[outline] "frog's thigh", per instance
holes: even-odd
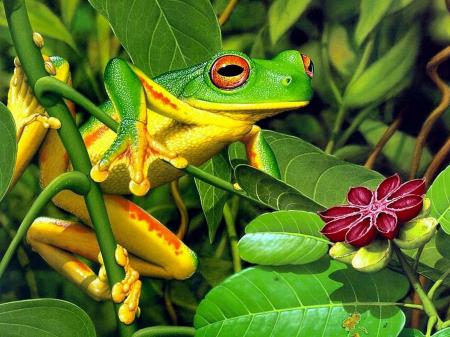
[[[152,276],[167,278],[183,279],[187,278],[195,272],[197,265],[197,259],[195,255],[179,238],[156,219],[147,212],[132,202],[122,197],[110,195],[105,195],[104,198],[110,221],[114,235],[118,243],[124,247],[132,254],[147,262],[145,266],[141,264],[132,266],[139,271],[141,275]],[[75,215],[84,222],[89,223],[87,211],[83,198],[71,192],[64,192],[59,194],[54,201],[58,206]],[[156,273],[154,270],[150,269],[150,265],[164,269],[164,273],[160,272]]]
[[[47,218],[37,218],[27,233],[27,240],[34,250],[42,256],[50,266],[89,293],[93,298],[100,299],[104,299],[109,298],[109,289],[105,289],[104,284],[97,279],[97,275],[92,271],[90,267],[76,257],[76,255],[81,256],[96,262],[99,252],[99,247],[93,230],[79,223],[70,221]],[[171,276],[161,267],[157,266],[131,255],[130,262],[133,268],[138,270],[143,275],[164,278],[168,278]]]

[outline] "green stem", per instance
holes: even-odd
[[[182,337],[193,336],[195,335],[195,330],[193,327],[171,326],[155,326],[153,327],[145,328],[138,331],[132,337],[161,337],[168,336],[166,337],[178,336]]]
[[[431,299],[427,295],[422,287],[410,265],[409,265],[400,249],[395,245],[393,245],[397,256],[403,269],[411,284],[411,285],[421,300],[422,304],[423,304],[423,308],[426,313],[431,321],[435,317],[438,329],[440,328],[443,322],[440,318],[436,309]]]
[[[410,303],[401,303],[400,305],[406,308],[420,310],[424,310],[424,309],[423,305]]]
[[[67,99],[76,103],[81,106],[97,119],[114,131],[117,131],[119,124],[87,98],[83,95],[68,85],[50,76],[45,76],[47,77],[40,78],[36,83],[34,87],[36,96],[43,98],[50,93],[55,93]]]
[[[32,37],[32,31],[25,4],[25,0],[4,0],[4,6],[10,32],[17,53],[30,85],[34,90],[36,83],[40,78],[47,77],[41,52],[33,42]],[[100,187],[95,183],[91,181],[91,187],[85,198],[86,205],[96,234],[104,261],[110,287],[119,282],[124,279],[124,270],[115,262],[115,255],[116,243],[114,238]],[[37,98],[50,116],[58,119],[61,123],[61,127],[58,131],[62,142],[67,151],[74,170],[82,173],[90,180],[89,176],[92,166],[81,136],[71,115],[62,99],[55,95],[47,95]],[[116,314],[120,335],[124,337],[132,335],[136,329],[136,324],[128,325],[122,324]],[[119,304],[115,304],[116,312],[119,308]]]
[[[330,64],[328,54],[328,42],[329,28],[327,24],[325,24],[324,30],[322,35],[321,46],[322,67],[323,67],[322,71],[324,72],[324,77],[328,82],[328,84],[338,105],[342,105],[342,96],[335,82],[331,73]]]
[[[439,278],[433,285],[430,289],[428,293],[428,296],[432,301],[438,289],[449,275],[450,275],[450,269],[449,269],[444,273],[439,277]]]
[[[343,123],[344,122],[347,110],[343,104],[339,108],[333,128],[331,136],[329,141],[325,149],[325,153],[330,154],[332,154],[333,151],[335,146],[336,139],[339,133]]]
[[[242,270],[240,255],[239,256],[238,239],[237,234],[235,226],[235,220],[232,214],[227,202],[224,207],[223,213],[230,244],[232,259],[234,272],[236,273]]]
[[[371,55],[374,47],[374,43],[373,34],[370,39],[367,43],[364,50],[359,63],[354,73],[347,86],[347,88],[349,88],[351,84],[359,78],[366,68]],[[345,98],[345,94],[344,92],[344,96]]]
[[[339,148],[343,146],[347,143],[348,140],[362,123],[370,114],[373,110],[375,105],[371,105],[361,110],[355,117],[350,125],[344,132],[341,137],[340,137],[336,143],[336,147]]]
[[[6,269],[18,247],[25,236],[30,226],[43,209],[51,200],[58,193],[63,190],[69,189],[79,194],[87,194],[90,189],[90,181],[85,175],[79,172],[70,172],[61,175],[50,183],[39,195],[26,215],[18,229],[16,234],[11,242],[0,263],[0,278],[2,277]]]

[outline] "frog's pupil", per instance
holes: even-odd
[[[237,76],[243,73],[244,69],[244,68],[238,65],[230,64],[232,65],[227,65],[223,67],[218,70],[219,75],[227,77],[232,77]]]

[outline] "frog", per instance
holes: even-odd
[[[116,262],[126,270],[125,279],[110,290],[99,248],[86,205],[82,197],[70,191],[62,191],[51,200],[55,205],[76,217],[77,221],[40,217],[34,221],[27,234],[27,243],[53,268],[78,286],[95,300],[111,299],[122,304],[119,310],[119,319],[126,324],[131,324],[139,313],[140,276],[182,280],[195,273],[198,263],[195,253],[178,237],[153,216],[125,196],[130,195],[143,196],[154,188],[178,180],[187,165],[201,165],[232,143],[239,141],[244,144],[250,165],[278,178],[280,174],[276,159],[257,122],[285,111],[298,109],[307,105],[312,97],[311,81],[314,73],[313,63],[309,57],[296,50],[286,50],[271,59],[251,58],[240,51],[220,51],[207,60],[196,65],[173,71],[151,78],[133,64],[121,58],[111,59],[104,70],[105,89],[109,99],[98,107],[120,125],[114,132],[94,116],[78,127],[92,163],[91,178],[101,185],[112,230],[117,241]],[[39,150],[40,181],[43,188],[60,175],[72,169],[68,155],[57,133],[60,123],[48,115],[33,95],[19,62],[17,60],[8,95],[8,105],[18,125],[18,156],[15,175],[16,181],[35,152]],[[56,56],[44,56],[45,68],[49,75],[71,85],[70,65],[63,58]],[[79,256],[100,264],[98,275]],[[66,105],[75,117],[75,105],[67,100]]]

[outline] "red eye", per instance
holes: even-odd
[[[211,80],[214,85],[220,89],[232,89],[236,88],[240,86],[246,82],[249,76],[249,65],[247,61],[243,58],[239,56],[235,55],[225,55],[218,58],[214,63],[211,68],[210,74]]]
[[[313,78],[314,72],[314,65],[312,61],[307,55],[301,54],[302,59],[305,71],[307,75],[311,78]]]

